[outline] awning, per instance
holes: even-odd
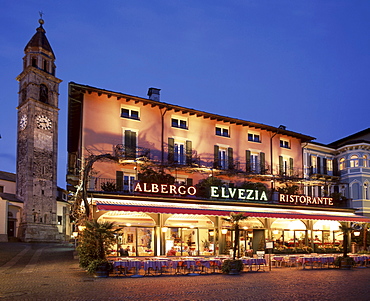
[[[219,205],[190,204],[176,203],[155,202],[126,200],[93,199],[96,205],[98,210],[107,211],[126,211],[150,213],[177,214],[189,214],[213,216],[229,216],[231,212],[237,213],[242,212],[251,217],[268,218],[295,219],[324,220],[344,221],[353,222],[370,222],[370,218],[352,213],[335,211],[296,210],[279,208],[261,208],[237,206]]]

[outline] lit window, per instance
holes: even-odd
[[[122,118],[126,118],[138,120],[140,119],[139,112],[140,111],[136,108],[134,109],[127,107],[122,107],[121,110],[121,116]]]
[[[340,170],[344,170],[345,168],[345,159],[343,158],[341,158],[339,162],[339,168]]]
[[[359,165],[359,160],[357,155],[352,155],[350,158],[350,167],[358,167]]]
[[[255,142],[261,142],[260,137],[260,135],[259,134],[249,133],[248,134],[248,141]]]
[[[365,154],[363,157],[363,167],[368,167],[368,158]]]
[[[176,128],[187,129],[188,129],[187,120],[188,119],[185,119],[177,117],[173,117],[171,120],[171,126]]]
[[[217,136],[230,137],[229,133],[229,129],[228,127],[220,126],[216,126],[215,133]]]
[[[290,147],[289,140],[281,139],[280,140],[280,147],[284,148],[288,148],[289,149]]]
[[[333,160],[329,159],[327,159],[327,171],[333,171]]]

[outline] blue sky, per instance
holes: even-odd
[[[21,1],[1,0],[0,23],[2,30],[0,37],[1,94],[0,98],[0,170],[16,172],[16,130],[18,94],[18,84],[15,78],[22,70],[23,49],[38,27],[39,11],[43,11],[46,34],[56,56],[57,77],[61,79],[60,91],[58,185],[65,188],[67,105],[68,82],[71,81],[146,98],[148,87],[160,88],[162,101],[204,111],[274,126],[285,125],[289,130],[315,137],[317,142],[329,143],[369,127],[370,91],[370,1],[314,0],[305,1],[265,0],[201,0],[143,0],[127,1],[123,0],[89,1],[74,0],[52,1],[25,0]]]

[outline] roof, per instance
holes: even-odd
[[[23,201],[18,199],[15,194],[7,193],[0,193],[0,196],[2,199],[14,202],[23,203]]]
[[[109,97],[116,97],[118,100],[122,98],[127,100],[133,100],[136,102],[141,102],[145,105],[150,105],[154,108],[156,106],[177,112],[187,113],[191,115],[195,115],[198,117],[202,117],[230,123],[233,124],[252,127],[254,128],[261,129],[281,134],[300,139],[302,143],[316,139],[310,136],[290,131],[280,127],[276,127],[254,122],[239,119],[215,114],[197,110],[163,102],[122,93],[107,90],[71,82],[69,84],[69,101],[68,144],[68,149],[75,149],[76,145],[76,138],[79,134],[79,124],[80,120],[84,93],[90,93],[94,92],[100,94],[105,94]]]
[[[40,20],[40,26],[36,29],[36,33],[34,35],[25,47],[24,51],[26,52],[30,50],[40,51],[40,48],[47,51],[51,57],[55,59],[55,56],[52,49],[50,44],[46,36],[46,32],[42,26],[43,22],[43,21]]]
[[[16,174],[8,172],[2,171],[0,171],[0,180],[10,181],[12,182],[16,182]]]
[[[368,128],[348,136],[340,139],[329,144],[327,145],[330,147],[337,148],[341,147],[345,145],[351,144],[366,143],[370,143],[370,128]]]

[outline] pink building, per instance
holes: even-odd
[[[131,255],[143,256],[165,254],[174,247],[178,255],[206,255],[228,253],[233,237],[231,225],[223,218],[233,212],[243,212],[250,217],[244,222],[240,250],[247,253],[264,248],[266,240],[281,243],[287,248],[306,249],[314,248],[313,233],[316,222],[323,219],[333,226],[329,230],[330,241],[333,248],[339,245],[339,221],[360,221],[363,217],[356,216],[353,209],[336,208],[335,203],[327,199],[287,197],[292,194],[298,195],[303,193],[303,145],[315,138],[288,130],[283,126],[275,127],[214,114],[162,102],[159,89],[149,88],[148,99],[74,83],[69,83],[68,166],[68,182],[72,190],[83,180],[88,193],[88,198],[94,219],[114,221],[123,228],[116,245],[130,246]],[[96,159],[88,175],[82,176],[86,165]]]

